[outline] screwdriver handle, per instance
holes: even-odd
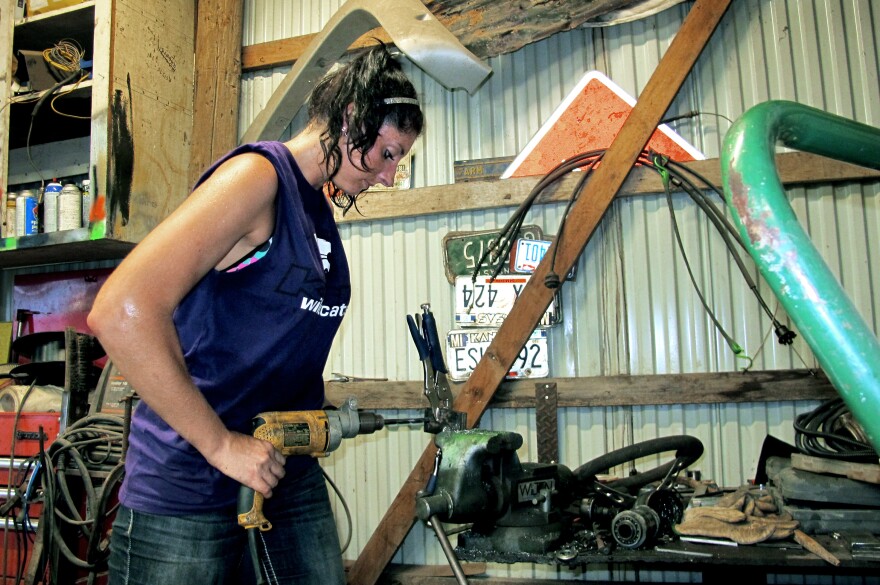
[[[429,357],[429,352],[425,341],[421,334],[413,316],[411,315],[407,315],[407,323],[418,352],[420,361],[423,361]]]
[[[447,373],[440,342],[434,317],[432,313],[429,309],[425,308],[422,315],[422,319],[428,346],[428,350],[435,372]]]

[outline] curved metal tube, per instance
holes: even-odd
[[[345,53],[350,45],[362,35],[377,27],[383,27],[393,42],[409,59],[448,89],[463,88],[472,94],[491,73],[491,69],[462,45],[454,35],[418,0],[347,0],[314,39],[275,91],[267,104],[241,138],[241,143],[278,139],[305,102],[313,87]]]
[[[865,431],[875,450],[880,451],[880,344],[874,332],[863,319],[801,226],[788,200],[775,166],[775,147],[778,142],[788,147],[875,169],[880,169],[880,129],[869,126],[794,102],[770,101],[751,108],[738,119],[725,137],[721,158],[722,180],[725,198],[741,237],[764,277],[807,342],[834,386]]]

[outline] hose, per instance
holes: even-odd
[[[675,459],[651,470],[604,484],[613,490],[630,492],[634,489],[665,478],[671,473],[676,473],[694,463],[703,454],[703,445],[699,439],[686,435],[679,435],[648,440],[607,453],[575,469],[573,473],[585,491],[591,491],[593,486],[597,483],[596,474],[610,469],[615,466],[647,456],[675,450]]]
[[[853,418],[849,410],[841,397],[836,397],[825,402],[812,411],[796,416],[794,423],[796,446],[801,453],[820,457],[857,462],[878,463],[878,456],[868,441],[863,430]]]
[[[56,549],[64,559],[75,567],[89,572],[88,582],[93,583],[109,555],[108,551],[101,549],[104,524],[113,511],[110,502],[124,475],[123,438],[124,421],[122,417],[104,414],[85,416],[71,425],[41,454],[41,483],[44,499],[44,508],[40,525],[44,537],[43,562],[48,562],[47,555]],[[87,545],[83,557],[78,556],[66,541],[64,530],[68,526],[85,535]],[[84,514],[80,512],[81,501],[75,496],[69,481],[72,476],[78,476],[85,497]],[[51,565],[50,582],[54,582],[60,567]],[[95,479],[102,476],[104,480],[97,486]]]

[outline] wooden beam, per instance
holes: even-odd
[[[422,0],[425,7],[466,47],[478,57],[483,59],[515,51],[529,44],[549,37],[556,33],[574,29],[586,23],[595,22],[623,7],[638,11],[639,3],[628,0],[548,0],[525,2],[519,0]],[[252,71],[291,64],[300,58],[316,34],[301,36],[247,46],[242,52],[243,71]],[[390,44],[389,36],[380,27],[363,35],[350,48],[356,48],[370,44],[369,37],[376,37]],[[651,13],[650,5],[641,12]]]
[[[242,0],[200,0],[197,4],[198,10],[196,35],[195,90],[193,109],[193,132],[188,184],[192,186],[204,170],[218,158],[237,145],[239,100],[241,75],[241,49],[243,6]]]
[[[293,64],[304,54],[308,46],[318,34],[314,33],[246,46],[241,51],[242,72],[248,72]],[[376,28],[363,35],[350,46],[348,50],[354,50],[373,45],[377,39],[388,45],[393,45],[391,38],[382,28]]]
[[[560,233],[555,244],[559,249],[555,259],[559,274],[566,275],[578,257],[638,158],[727,9],[731,0],[697,0],[679,30],[592,178],[589,192],[579,198],[572,208],[567,221],[568,230],[564,236]],[[466,413],[469,427],[477,422],[518,354],[556,292],[543,286],[553,254],[551,249],[539,265],[481,360],[455,400],[454,409]],[[412,527],[415,519],[415,495],[424,488],[432,467],[436,447],[432,444],[427,447],[374,533],[360,554],[349,575],[350,583],[357,585],[373,585]]]
[[[790,370],[650,375],[628,375],[503,381],[493,396],[489,406],[495,408],[535,408],[535,385],[547,383],[557,386],[558,406],[564,408],[694,404],[740,403],[826,400],[839,396],[824,373],[804,369]],[[360,408],[371,410],[423,409],[429,406],[423,392],[423,381],[371,381],[327,382],[325,386],[327,397],[334,404],[341,404],[348,396],[356,396]],[[452,385],[453,394],[459,395],[464,383]]]
[[[519,206],[541,178],[537,176],[499,180],[495,179],[395,191],[366,192],[358,201],[358,210],[362,213],[337,214],[337,222],[342,223],[393,219],[439,213],[444,214],[479,209]],[[836,182],[880,180],[880,171],[803,152],[792,152],[776,155],[777,167],[782,183],[787,186],[838,183]],[[640,166],[630,172],[616,197],[651,195],[665,192],[658,173]],[[535,204],[567,202],[580,178],[579,173],[571,173],[543,190]],[[722,188],[720,162],[718,158],[687,163],[683,166],[697,172],[718,189]]]

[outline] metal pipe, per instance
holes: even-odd
[[[433,529],[441,545],[441,547],[448,561],[458,585],[469,585],[463,569],[457,558],[447,535],[442,527],[437,515],[432,515],[429,520],[429,524]]]
[[[736,121],[725,137],[721,157],[721,172],[725,198],[741,237],[764,277],[807,342],[830,380],[866,433],[875,450],[880,451],[880,351],[877,336],[861,316],[801,226],[787,198],[775,165],[775,147],[777,143],[795,149],[874,169],[880,169],[880,129],[869,126],[794,102],[770,101],[751,108]]]

